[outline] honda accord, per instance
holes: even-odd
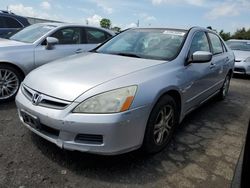
[[[69,150],[75,150],[105,155],[113,155],[127,152],[141,148],[148,153],[160,152],[169,142],[177,126],[187,114],[215,95],[223,100],[227,95],[234,65],[234,55],[221,38],[213,31],[193,26],[190,30],[141,28],[131,29],[121,33],[97,48],[90,52],[72,56],[44,65],[28,74],[21,86],[16,98],[19,116],[23,124],[29,129],[38,135],[62,148]]]

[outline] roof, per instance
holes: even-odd
[[[159,29],[160,30],[165,30],[163,29],[168,30],[173,30],[187,32],[190,30],[194,29],[197,30],[202,30],[207,31],[218,34],[216,31],[202,27],[196,26],[192,27],[186,28],[169,28],[165,27],[165,28],[163,27],[159,28],[161,27],[157,28],[149,28],[151,27],[147,28],[140,28],[142,27],[134,28],[130,28],[123,31],[125,31],[131,29],[147,29],[151,30],[149,29],[155,30]]]
[[[6,17],[10,17],[16,19],[17,21],[21,23],[21,25],[25,27],[26,26],[30,25],[30,24],[27,19],[28,18],[26,18],[22,16],[17,15],[12,12],[1,10],[0,11],[0,16]]]
[[[50,25],[58,27],[70,26],[75,27],[81,27],[94,28],[102,30],[107,32],[113,35],[114,35],[116,34],[112,31],[104,28],[92,26],[81,24],[69,23],[65,23],[49,22],[46,22],[42,23],[38,23],[36,24],[45,25]]]

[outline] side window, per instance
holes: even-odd
[[[51,37],[54,37],[58,39],[59,40],[59,44],[80,44],[81,42],[81,29],[79,28],[63,28],[65,29],[61,29],[57,31],[53,34],[52,33]]]
[[[12,18],[8,17],[3,17],[3,18],[5,22],[6,28],[21,28],[22,26],[18,21]]]
[[[90,44],[95,44],[104,42],[107,38],[106,33],[102,31],[95,29],[90,28],[86,28],[86,34],[87,42]]]
[[[208,33],[211,43],[213,51],[213,54],[218,54],[223,53],[223,49],[221,41],[218,36],[214,35],[216,34]]]
[[[5,28],[5,24],[3,19],[4,18],[0,17],[0,28]]]
[[[194,37],[193,38],[190,49],[190,54],[192,54],[197,51],[205,51],[210,52],[210,49],[208,39],[205,33],[200,31],[201,32],[196,33]]]

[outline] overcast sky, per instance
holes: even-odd
[[[168,27],[187,28],[193,26],[201,26],[205,27],[210,26],[218,30],[224,29],[224,31],[234,31],[238,28],[245,27],[250,29],[250,0],[48,0],[44,1],[40,0],[0,0],[0,9],[5,10],[8,8],[14,13],[22,15],[62,21],[86,24],[86,19],[90,25],[99,25],[100,18],[108,18],[112,21],[112,25],[120,27],[124,29],[130,27],[136,26],[137,20],[140,20],[140,27]]]

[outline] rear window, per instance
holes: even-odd
[[[233,50],[248,51],[250,51],[250,40],[249,42],[241,41],[228,41],[226,42],[229,47]]]

